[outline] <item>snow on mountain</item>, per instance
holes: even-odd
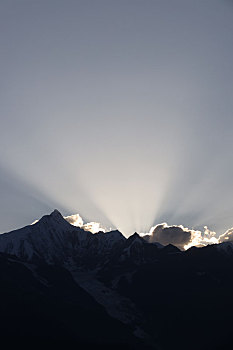
[[[84,259],[89,258],[90,261],[97,256],[104,253],[108,253],[113,247],[121,241],[125,241],[125,237],[118,231],[106,233],[101,232],[96,234],[93,234],[78,227],[72,225],[65,220],[58,210],[54,210],[50,215],[45,215],[36,223],[14,231],[0,235],[0,251],[14,255],[29,261],[43,260],[48,263],[56,263],[63,262],[67,260],[71,260],[80,263]]]
[[[99,232],[94,234],[79,227],[70,224],[61,214],[58,210],[54,210],[50,215],[43,216],[40,220],[33,224],[11,232],[0,235],[0,252],[2,252],[14,255],[26,261],[42,261],[48,263],[53,263],[66,265],[67,263],[73,266],[84,266],[87,268],[92,268],[104,264],[113,264],[117,265],[127,262],[138,265],[147,262],[154,261],[162,254],[180,253],[179,249],[170,245],[164,247],[157,243],[151,243],[136,233],[131,236],[127,239],[117,230],[108,232]],[[216,246],[218,250],[229,254],[233,254],[233,244],[230,242],[224,242]]]
[[[160,303],[160,298],[167,298],[167,293],[175,284],[175,297],[183,294],[176,291],[177,285],[181,284],[181,293],[189,284],[195,287],[190,289],[191,293],[196,287],[196,282],[201,288],[214,285],[221,286],[221,279],[223,279],[222,287],[231,277],[231,269],[233,257],[233,243],[227,242],[202,248],[191,248],[184,252],[172,245],[162,246],[156,243],[151,243],[136,233],[127,239],[118,231],[91,233],[69,223],[58,211],[54,210],[50,215],[43,216],[38,222],[20,229],[0,235],[0,252],[18,256],[21,264],[26,267],[32,272],[32,276],[42,284],[45,288],[49,287],[48,280],[40,279],[44,276],[39,274],[38,268],[46,264],[57,264],[62,269],[67,269],[77,284],[96,300],[98,304],[102,305],[110,316],[129,326],[133,333],[146,339],[144,318],[149,304],[154,305],[154,323],[158,318],[157,314]],[[164,306],[171,299],[169,294],[168,299],[162,299]],[[190,274],[191,277],[187,285],[187,278]],[[129,292],[135,297],[129,298]],[[141,304],[146,310],[141,311]],[[157,299],[153,297],[158,292]],[[161,309],[160,317],[164,315]],[[207,288],[206,293],[212,290]],[[176,304],[179,305],[179,298]],[[176,285],[175,281],[180,281]]]

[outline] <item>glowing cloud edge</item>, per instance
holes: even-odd
[[[151,227],[148,233],[139,233],[140,236],[146,238],[151,244],[156,242],[165,245],[172,244],[183,250],[186,250],[194,246],[197,247],[202,247],[213,244],[219,244],[225,242],[229,242],[233,241],[233,227],[229,229],[223,234],[218,236],[216,232],[211,230],[205,225],[203,231],[198,230],[190,229],[181,225],[169,225],[165,222]],[[94,234],[98,232],[107,232],[111,231],[111,228],[104,228],[100,223],[92,221],[85,224],[81,216],[78,213],[67,216],[64,216],[64,219],[72,225],[81,228]],[[39,220],[35,220],[31,225],[35,224]]]

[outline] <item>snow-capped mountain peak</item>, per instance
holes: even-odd
[[[74,226],[67,221],[56,208],[51,214],[45,215],[36,223],[8,233],[0,235],[0,251],[17,256],[22,259],[30,261],[37,260],[42,260],[48,263],[58,263],[63,264],[66,260],[78,261],[80,265],[84,260],[93,262],[103,256],[107,255],[115,246],[120,244],[127,239],[118,231],[106,232],[108,233],[101,232],[94,234],[81,228]]]

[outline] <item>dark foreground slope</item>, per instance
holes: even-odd
[[[72,277],[68,271],[61,267],[50,265],[41,265],[37,266],[23,263],[15,257],[4,254],[0,254],[0,276],[1,280],[0,297],[0,334],[1,344],[6,344],[8,348],[17,348],[21,346],[24,348],[33,348],[54,349],[59,346],[63,346],[68,349],[73,347],[82,349],[97,348],[105,349],[114,348],[121,348],[126,349],[137,348],[141,348],[140,341],[132,336],[129,329],[118,321],[108,316],[103,307],[99,304],[73,281]]]
[[[164,247],[160,245],[147,242],[136,234],[126,239],[117,231],[93,235],[69,224],[64,220],[59,212],[55,212],[42,218],[37,224],[0,236],[0,335],[2,343],[7,342],[8,348],[23,347],[51,349],[59,347],[81,349],[95,348],[108,349],[118,349],[201,350],[233,350],[233,297],[233,243],[227,243],[199,248],[192,248],[184,252],[171,245]]]
[[[224,244],[217,246],[209,246],[205,248],[193,248],[186,252],[172,253],[165,255],[161,253],[156,262],[142,264],[136,268],[130,279],[123,275],[119,279],[116,287],[120,293],[129,296],[147,320],[147,331],[151,334],[156,334],[158,343],[165,349],[191,349],[228,350],[233,349],[233,335],[232,331],[233,323],[233,251],[231,243],[226,251]],[[112,275],[113,282],[117,278]],[[110,275],[108,270],[108,284]],[[104,272],[101,277],[104,278]]]

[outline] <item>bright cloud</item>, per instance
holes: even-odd
[[[194,246],[199,247],[206,246],[212,244],[218,244],[227,241],[233,241],[233,228],[228,229],[227,231],[218,237],[217,233],[215,231],[211,231],[206,225],[203,231],[198,230],[190,229],[181,225],[171,225],[171,226],[166,223],[162,223],[152,227],[150,230],[149,234],[141,234],[141,236],[146,236],[145,239],[152,243],[157,242],[163,245],[173,244],[182,250],[186,250]],[[73,225],[81,228],[87,231],[94,233],[101,231],[106,232],[106,230],[102,227],[100,223],[94,222],[85,223],[79,214],[75,214],[65,217],[64,217],[69,223]]]
[[[101,227],[100,223],[94,222],[91,222],[87,223],[81,227],[86,231],[89,231],[93,233],[97,233],[97,232],[101,231],[105,232],[105,229]]]
[[[229,230],[218,238],[216,232],[209,230],[207,226],[204,227],[204,231],[196,230],[187,228],[181,225],[174,225],[170,226],[166,223],[163,223],[152,227],[146,239],[150,242],[158,242],[163,245],[172,244],[183,250],[186,250],[193,246],[202,247],[211,244],[217,244],[227,240],[233,240],[233,228]]]
[[[84,224],[83,220],[79,214],[75,214],[68,216],[67,216],[63,218],[71,224],[78,227],[82,227]]]
[[[233,227],[227,230],[226,232],[219,236],[215,231],[211,231],[206,225],[203,231],[198,230],[190,229],[181,225],[171,225],[171,226],[166,223],[162,223],[152,227],[148,233],[140,233],[141,236],[145,238],[148,242],[152,243],[157,242],[163,245],[173,244],[182,250],[187,250],[193,246],[200,247],[206,246],[212,244],[217,244],[228,241],[229,242],[233,241]],[[69,216],[64,217],[70,224],[81,228],[86,231],[92,232],[93,234],[100,231],[104,232],[109,231],[102,227],[100,223],[91,221],[93,222],[84,223],[82,217],[78,214],[74,214]],[[35,224],[39,220],[35,220],[31,225]]]
[[[228,241],[233,241],[233,228],[228,229],[224,234],[223,234],[219,236],[219,243],[226,242],[226,241],[230,242]]]
[[[68,216],[64,217],[69,223],[73,225],[81,228],[87,231],[94,233],[101,231],[105,232],[105,229],[101,227],[101,224],[96,222],[93,222],[85,223],[79,214],[75,214]]]
[[[181,225],[176,225],[170,226],[166,223],[162,223],[151,228],[150,233],[149,232],[150,237],[149,241],[152,242],[158,242],[164,245],[172,244],[177,246],[178,248],[183,249],[193,241],[195,240],[197,242],[199,237],[201,237],[201,233],[202,232],[189,229]]]

